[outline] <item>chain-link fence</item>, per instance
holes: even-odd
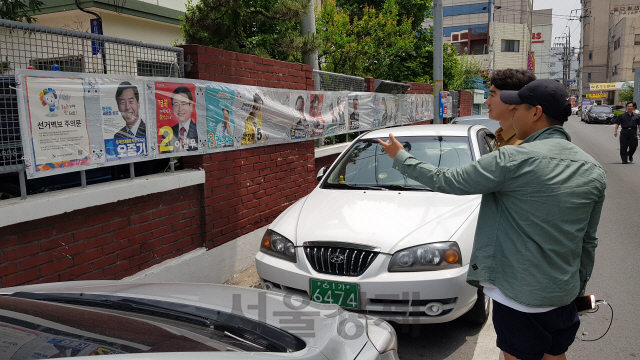
[[[347,75],[316,70],[313,70],[314,90],[319,91],[345,91],[362,92],[366,91],[365,82],[365,78]]]
[[[0,19],[0,174],[22,170],[23,164],[14,75],[16,69],[26,69],[30,67],[39,70],[52,70],[55,64],[60,71],[160,77],[184,77],[184,52],[182,48],[150,44],[129,40],[71,30],[43,26]]]

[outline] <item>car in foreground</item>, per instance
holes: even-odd
[[[12,360],[105,355],[114,360],[143,359],[289,359],[293,358],[325,360],[330,359],[398,359],[395,332],[389,324],[381,320],[347,312],[334,305],[325,305],[263,290],[223,285],[177,283],[151,284],[116,281],[76,281],[22,286],[0,289],[0,336],[2,340],[1,357]]]
[[[475,115],[465,116],[454,118],[451,122],[451,124],[474,125],[481,125],[487,127],[490,131],[494,133],[500,126],[499,122],[495,120],[489,118],[488,114],[483,115]]]
[[[285,294],[297,294],[317,302],[337,304],[349,310],[378,317],[395,323],[410,324],[439,323],[451,321],[462,316],[477,323],[484,323],[489,315],[490,300],[478,289],[467,284],[466,279],[481,199],[480,195],[458,196],[438,193],[404,176],[392,167],[393,160],[385,154],[376,139],[386,140],[390,132],[417,158],[443,168],[451,168],[467,164],[492,151],[495,137],[486,127],[475,125],[448,125],[411,126],[377,130],[361,135],[342,153],[329,169],[323,167],[318,174],[319,184],[312,192],[289,207],[267,229],[256,257],[257,272],[264,288]]]
[[[609,106],[599,105],[594,105],[589,108],[586,113],[584,119],[588,124],[595,123],[613,124],[614,120],[614,115],[613,111]]]

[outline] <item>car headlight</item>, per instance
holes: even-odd
[[[391,259],[388,268],[388,272],[429,271],[439,270],[462,267],[462,261],[459,247],[456,242],[442,242],[423,245],[401,250],[395,253]]]
[[[261,251],[273,256],[277,257],[296,263],[297,261],[296,252],[294,244],[289,240],[285,237],[269,229],[265,233],[262,239],[260,250]]]
[[[367,335],[369,339],[378,352],[382,354],[392,350],[397,350],[397,337],[394,329],[390,324],[383,320],[365,315],[367,327]]]

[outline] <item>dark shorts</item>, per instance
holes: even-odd
[[[580,324],[579,316],[576,307],[573,302],[565,306],[541,313],[526,313],[518,311],[493,300],[493,323],[497,336],[497,345],[501,350],[522,360],[540,360],[546,354],[557,356],[565,353],[573,342]]]

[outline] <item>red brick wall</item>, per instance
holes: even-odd
[[[432,94],[432,86],[431,84],[419,83],[410,82],[406,82],[406,83],[412,85],[407,93],[408,94]]]
[[[185,53],[185,59],[192,62],[191,68],[186,73],[187,78],[243,85],[300,90],[314,90],[312,66],[263,58],[257,56],[233,52],[200,45],[181,45]]]
[[[200,206],[202,216],[201,231],[204,245],[209,249],[234,239],[270,223],[291,204],[309,193],[315,185],[314,146],[312,141],[292,143],[183,158],[186,167],[203,168],[206,172],[206,182],[201,189],[200,196],[203,200]]]
[[[2,262],[0,266],[0,287],[6,287],[24,284],[75,280],[120,279],[156,264],[200,247],[200,228],[198,186],[191,186],[175,192],[153,194],[46,218],[0,228],[0,254]]]
[[[473,99],[473,92],[466,90],[458,90],[459,96],[459,111],[458,116],[467,116],[472,115]]]

